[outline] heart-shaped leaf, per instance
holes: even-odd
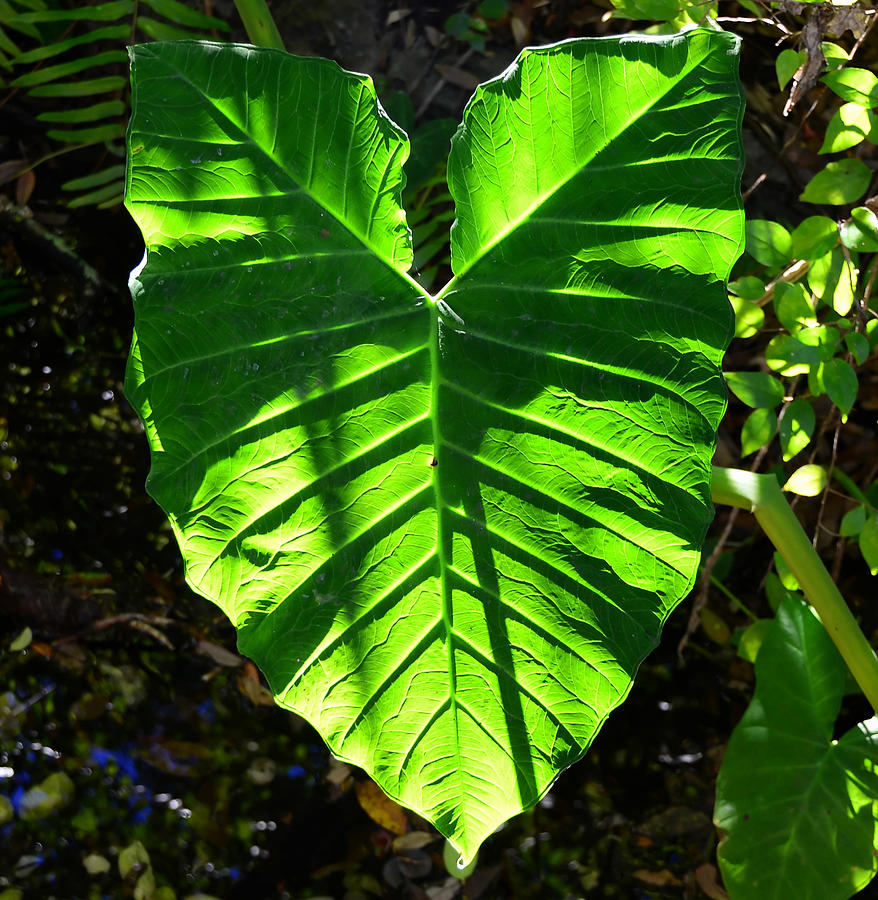
[[[262,667],[278,702],[311,720],[337,756],[363,766],[389,795],[433,821],[468,860],[500,822],[537,801],[561,770],[581,756],[610,711],[624,699],[665,618],[690,587],[708,520],[710,462],[725,396],[718,365],[733,328],[724,282],[742,246],[740,115],[736,38],[698,29],[683,36],[577,40],[525,51],[507,72],[477,89],[453,142],[448,173],[458,218],[452,232],[453,280],[433,298],[406,274],[413,255],[399,198],[408,141],[378,106],[370,80],[328,62],[240,46],[182,43],[135,47],[127,204],[146,237],[147,257],[131,280],[137,321],[126,392],[144,420],[153,455],[148,488],[170,517],[192,586],[224,609],[238,628],[240,649]]]

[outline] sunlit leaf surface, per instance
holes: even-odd
[[[709,465],[726,397],[718,367],[733,327],[724,281],[742,246],[737,40],[721,32],[693,31],[684,36],[577,40],[524,52],[508,71],[477,89],[453,142],[448,176],[458,215],[452,234],[454,279],[432,298],[406,274],[413,254],[399,201],[409,141],[378,107],[371,81],[328,62],[246,47],[179,42],[135,47],[127,204],[146,237],[147,257],[132,279],[137,324],[126,389],[144,421],[153,452],[149,489],[171,518],[193,587],[223,608],[238,628],[240,650],[260,664],[279,702],[311,720],[337,756],[362,765],[388,794],[429,818],[469,858],[500,822],[538,800],[561,770],[581,756],[610,711],[626,696],[641,659],[656,645],[662,623],[693,582],[701,542],[710,518]]]

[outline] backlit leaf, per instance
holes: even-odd
[[[826,486],[828,480],[825,468],[817,464],[806,464],[797,469],[789,478],[782,489],[802,496],[814,497],[821,493]]]
[[[693,30],[682,36],[577,40],[524,51],[512,68],[476,90],[454,139],[447,169],[458,218],[450,234],[454,279],[433,297],[408,276],[413,253],[400,199],[408,140],[378,107],[371,81],[328,62],[242,46],[181,42],[134,47],[127,203],[144,234],[148,255],[131,278],[137,328],[125,389],[145,424],[153,455],[148,487],[167,512],[184,555],[188,582],[226,611],[237,627],[240,651],[259,663],[278,701],[313,722],[338,758],[363,766],[387,794],[434,822],[468,861],[497,824],[540,799],[559,772],[582,755],[610,711],[624,699],[665,618],[692,585],[710,509],[710,461],[726,397],[718,366],[733,325],[724,282],[743,242],[736,40],[723,32]]]
[[[803,398],[796,398],[786,408],[778,426],[778,432],[784,461],[788,461],[805,448],[810,442],[816,425],[816,415],[812,405],[809,401]]]
[[[872,176],[871,169],[859,159],[843,159],[828,164],[809,181],[799,199],[806,202],[836,205],[851,203],[860,199],[866,191]]]

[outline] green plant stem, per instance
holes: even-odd
[[[776,479],[771,475],[714,467],[712,473],[712,495],[714,502],[738,507],[751,511],[796,578],[873,709],[878,713],[878,658],[861,630],[785,498]]]
[[[284,50],[285,48],[280,34],[264,0],[235,0],[235,4],[250,41],[256,46]]]
[[[758,621],[758,617],[753,612],[749,610],[743,602],[734,594],[717,578],[713,575],[710,575],[709,582],[717,589],[726,596],[729,601],[741,611],[748,616],[754,621]]]
[[[873,506],[866,496],[852,480],[852,479],[839,469],[834,467],[832,471],[832,477],[836,479],[848,492],[853,498],[868,506]]]

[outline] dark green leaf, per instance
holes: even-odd
[[[765,372],[725,372],[724,377],[729,388],[743,403],[754,408],[772,408],[781,403],[784,394],[782,383],[775,377]]]
[[[113,100],[75,109],[68,109],[64,110],[54,109],[40,114],[36,118],[41,121],[70,124],[81,124],[93,122],[108,118],[117,118],[125,114],[126,106],[122,101]]]
[[[125,52],[121,50],[113,50],[79,58],[60,64],[34,70],[13,80],[10,85],[17,87],[30,87],[48,83],[88,69],[113,63],[121,64],[125,63],[127,58]]]
[[[839,408],[843,424],[846,420],[856,400],[858,389],[858,381],[857,376],[852,367],[845,361],[836,357],[826,362],[822,371],[822,379],[827,393],[832,401]]]
[[[855,726],[836,741],[832,735],[845,684],[845,666],[822,625],[808,607],[791,597],[783,602],[755,660],[757,692],[729,742],[717,783],[715,820],[722,836],[718,856],[724,883],[734,900],[765,900],[770,897],[803,900],[846,900],[871,881],[878,865],[873,849],[878,838],[878,782],[878,719]]]
[[[777,429],[777,417],[770,408],[757,408],[744,421],[741,432],[741,457],[745,457],[766,445],[772,440]]]
[[[866,508],[862,505],[858,505],[846,513],[842,519],[839,530],[840,535],[847,537],[857,536],[862,530],[866,522]]]
[[[51,83],[32,88],[28,93],[33,97],[83,97],[106,93],[112,93],[126,89],[127,80],[122,76],[106,76],[101,78],[65,83]]]
[[[125,24],[96,29],[59,42],[35,48],[22,54],[15,59],[16,65],[28,64],[50,58],[82,45],[92,44],[100,40],[127,40],[130,36],[130,26]]]
[[[168,19],[172,22],[182,26],[187,26],[198,29],[209,30],[215,29],[226,32],[230,30],[229,24],[223,20],[203,13],[175,0],[141,0],[142,4]]]
[[[790,49],[784,49],[778,55],[775,61],[775,68],[779,88],[783,90],[790,81],[796,72],[807,60],[807,54],[802,51],[797,51]]]

